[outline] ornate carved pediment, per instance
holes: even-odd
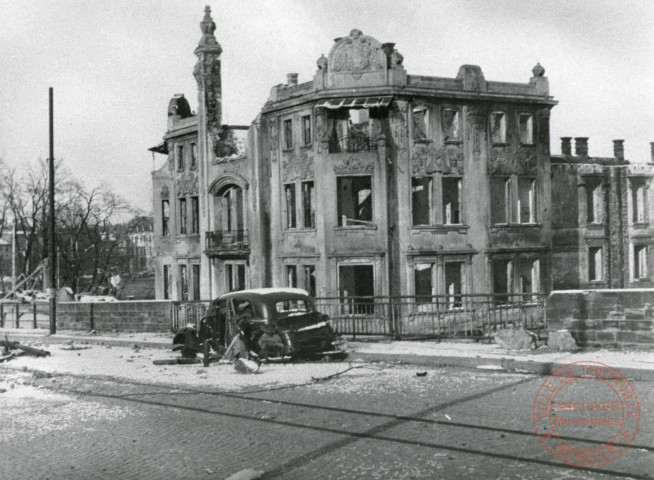
[[[354,155],[352,155],[343,161],[334,165],[334,171],[337,173],[351,173],[370,172],[374,171],[374,161],[365,161]]]
[[[169,188],[167,185],[163,185],[161,189],[160,195],[162,199],[166,199],[169,198]]]
[[[284,158],[282,165],[282,177],[284,182],[288,182],[297,179],[301,180],[314,178],[314,158],[304,153],[298,157],[294,156]]]
[[[386,60],[384,52],[382,51],[380,42],[373,38],[365,35],[358,29],[353,29],[348,37],[337,39],[336,44],[332,49],[329,56],[329,71],[333,72],[350,74],[354,78],[359,80],[364,72],[379,71],[384,69],[386,65]]]
[[[411,154],[412,164],[412,171],[414,175],[422,175],[431,174],[435,172],[450,173],[463,175],[463,160],[464,158],[462,149],[458,146],[450,145],[438,148],[432,144],[416,144]]]
[[[520,175],[536,175],[538,166],[537,153],[535,148],[520,148],[516,150],[505,147],[493,147],[490,155],[489,170],[489,174],[494,175],[509,175],[513,174]]]
[[[184,196],[192,194],[197,194],[199,190],[199,187],[197,175],[193,172],[187,172],[180,175],[177,179],[176,186],[177,184],[177,192],[178,196]]]

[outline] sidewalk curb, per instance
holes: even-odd
[[[120,347],[131,347],[138,346],[139,348],[172,349],[172,338],[167,342],[142,341],[129,339],[98,338],[85,336],[66,335],[16,334],[12,333],[9,337],[10,340],[24,344],[32,343],[51,344],[65,344],[72,341],[77,344],[90,344]]]
[[[411,365],[437,367],[449,366],[474,369],[485,366],[496,366],[498,371],[517,371],[545,376],[567,364],[563,362],[555,362],[524,360],[518,360],[507,357],[492,358],[477,356],[473,357],[438,355],[420,355],[389,353],[372,353],[351,351],[348,360],[360,360],[370,362],[394,362]],[[50,335],[23,333],[17,334],[13,331],[10,335],[10,340],[25,344],[33,343],[50,344],[65,344],[72,341],[77,344],[90,344],[121,347],[128,347],[151,348],[167,350],[172,349],[172,338],[166,342],[144,341],[126,339],[58,334]],[[631,368],[615,368],[627,378],[639,381],[654,381],[654,370]]]
[[[546,376],[568,363],[561,362],[546,362],[519,360],[505,357],[497,358],[424,355],[396,354],[352,352],[349,357],[352,361],[358,359],[369,362],[397,362],[405,364],[436,367],[449,366],[453,367],[476,368],[483,366],[498,366],[505,370],[514,370]],[[642,381],[654,381],[654,370],[631,368],[615,368],[628,379]]]

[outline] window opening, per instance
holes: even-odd
[[[312,143],[311,128],[311,116],[307,115],[302,117],[302,123],[303,145],[307,146]]]
[[[647,245],[634,245],[634,258],[633,262],[634,266],[634,280],[648,279],[647,251]]]
[[[427,108],[423,106],[418,106],[413,109],[413,139],[417,141],[429,139],[429,112]]]
[[[443,109],[443,136],[445,142],[452,141],[457,141],[461,140],[459,111],[455,109]]]
[[[443,217],[443,223],[447,225],[452,224],[461,224],[460,212],[461,192],[461,179],[452,177],[442,177],[442,195]]]
[[[372,180],[370,176],[355,176],[351,177],[337,177],[338,206],[338,217],[340,222],[340,226],[351,226],[372,225]]]
[[[587,216],[587,223],[592,224],[599,224],[603,223],[603,191],[601,179],[595,179],[587,178],[585,184],[586,182]]]
[[[316,296],[316,274],[315,265],[303,265],[304,283],[304,287],[311,296]]]
[[[200,300],[200,265],[196,264],[192,264],[192,271],[193,293],[193,300]]]
[[[533,116],[530,114],[519,114],[519,130],[520,140],[521,144],[533,144]]]
[[[187,266],[185,265],[180,265],[180,270],[179,268],[181,284],[180,298],[182,300],[188,300],[188,287]]]
[[[184,163],[184,150],[182,145],[178,145],[176,148],[176,152],[177,168],[180,171],[184,170],[185,166]]]
[[[536,223],[535,207],[536,205],[535,198],[535,180],[528,178],[518,178],[518,204],[517,209],[519,213],[519,223]]]
[[[291,229],[296,228],[296,205],[295,188],[295,184],[285,184],[284,187],[285,196],[285,200],[286,228]]]
[[[283,124],[283,128],[284,136],[283,134],[284,142],[284,149],[291,149],[293,146],[293,136],[292,123],[292,119],[287,119],[289,120],[284,120]]]
[[[491,115],[491,133],[492,143],[499,144],[506,143],[506,120],[504,112],[492,112]]]
[[[196,143],[191,143],[191,157],[190,168],[195,169],[197,166],[197,147]]]
[[[292,265],[287,265],[286,268],[286,286],[288,287],[295,288],[298,286],[297,283],[297,270],[296,266]]]
[[[423,225],[431,225],[433,216],[432,212],[433,206],[433,177],[412,177],[412,223],[414,226]]]
[[[603,278],[603,270],[602,247],[589,247],[588,252],[588,278],[590,282],[595,281],[601,281]]]
[[[162,235],[165,236],[169,235],[169,225],[170,213],[169,200],[162,200]]]
[[[490,177],[491,197],[491,224],[501,224],[510,223],[511,216],[510,215],[510,198],[511,186],[509,177]]]
[[[372,313],[374,290],[374,272],[373,265],[341,265],[339,268],[339,290],[341,298],[345,305],[348,313],[361,314]]]
[[[179,209],[180,217],[179,215],[180,229],[180,234],[187,234],[187,211],[186,198],[179,198]]]
[[[463,276],[464,262],[445,262],[445,287],[447,298],[447,307],[452,308],[461,307],[462,305],[463,282],[464,274]]]
[[[193,196],[191,199],[191,234],[199,234],[199,200],[197,196]]]
[[[315,196],[314,181],[302,182],[303,219],[303,224],[304,228],[311,229],[315,229]]]

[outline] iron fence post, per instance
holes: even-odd
[[[33,328],[36,329],[37,327],[37,306],[35,302],[32,303],[33,323]]]
[[[20,313],[20,304],[17,303],[15,306],[15,326],[18,330],[19,326],[20,320],[19,321]]]

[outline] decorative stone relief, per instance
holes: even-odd
[[[374,171],[374,161],[363,161],[361,158],[354,155],[352,155],[340,163],[334,164],[334,171],[337,173],[349,173],[370,172]]]
[[[189,173],[184,173],[177,178],[177,192],[178,196],[185,196],[191,194],[197,194],[199,188],[198,179],[196,173],[192,172],[187,172]]]
[[[276,164],[277,160],[278,141],[277,120],[276,116],[268,119],[269,123],[270,140],[271,158],[271,162]]]
[[[316,109],[315,118],[315,123],[314,142],[316,145],[318,155],[321,154],[323,146],[322,147],[323,140],[325,133],[325,115],[322,109]]]
[[[363,73],[373,71],[379,71],[384,69],[384,54],[381,49],[381,44],[373,38],[365,35],[358,29],[353,29],[348,37],[337,39],[337,42],[330,53],[329,64],[329,68],[332,72],[345,73],[350,73],[354,79],[360,79]]]
[[[393,127],[396,146],[398,154],[406,153],[407,149],[408,127],[407,119],[408,103],[404,102],[397,102],[396,106],[393,110]]]
[[[450,145],[444,147],[438,148],[432,144],[416,144],[411,154],[412,164],[412,173],[417,176],[431,174],[435,172],[451,173],[463,175],[463,159],[464,157],[462,149],[458,146]]]
[[[509,175],[513,174],[520,175],[536,175],[538,164],[536,150],[533,148],[520,148],[516,150],[505,147],[493,147],[491,150],[489,168],[489,175]]]
[[[169,187],[167,185],[163,185],[161,189],[160,195],[162,199],[168,199],[170,195],[169,191]]]
[[[464,107],[466,126],[466,141],[472,145],[472,152],[475,160],[479,160],[481,155],[483,142],[485,139],[485,134],[486,130],[488,109],[486,105],[473,105]]]
[[[288,182],[297,179],[303,180],[306,179],[314,178],[314,161],[313,156],[308,156],[305,152],[299,156],[293,156],[282,159],[282,177],[284,182]]]

